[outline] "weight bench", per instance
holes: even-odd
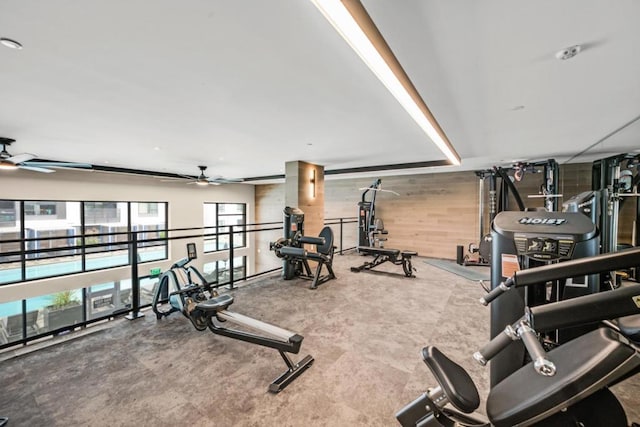
[[[370,270],[386,262],[390,262],[395,265],[402,265],[405,277],[415,277],[411,261],[412,256],[418,256],[417,252],[413,251],[402,251],[398,249],[393,249],[383,248],[358,246],[358,252],[368,255],[375,255],[374,261],[366,262],[362,265],[357,267],[351,267],[351,272],[360,272],[364,270]]]

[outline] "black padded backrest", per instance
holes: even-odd
[[[435,346],[429,346],[422,349],[423,359],[435,377],[451,404],[459,410],[465,413],[470,413],[476,410],[480,404],[480,400],[478,391],[470,376],[463,368],[451,360],[441,352]]]
[[[320,231],[319,237],[324,238],[325,243],[322,245],[316,245],[316,251],[322,254],[329,255],[333,249],[334,241],[334,237],[332,229],[328,226],[326,226]]]

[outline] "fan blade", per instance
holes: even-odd
[[[54,170],[42,168],[40,167],[36,167],[25,165],[18,165],[19,168],[22,169],[38,172],[47,173],[51,173],[55,172]]]
[[[15,164],[19,164],[25,162],[26,162],[36,157],[34,156],[36,155],[25,153],[21,154],[18,154],[7,159],[5,159]]]
[[[37,161],[29,161],[23,162],[27,166],[42,167],[55,168],[59,167],[60,168],[92,168],[93,166],[87,163],[65,162],[41,161],[43,162]]]

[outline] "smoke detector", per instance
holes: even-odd
[[[568,47],[557,52],[555,55],[556,58],[561,60],[565,60],[570,59],[577,55],[581,50],[581,45],[573,45],[575,46]]]

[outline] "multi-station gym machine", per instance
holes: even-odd
[[[557,211],[559,197],[557,184],[559,167],[557,162],[553,159],[548,160],[536,162],[518,163],[509,168],[495,167],[474,172],[479,180],[479,209],[478,213],[479,231],[479,244],[471,243],[468,247],[468,252],[465,256],[463,246],[457,246],[457,263],[461,265],[480,265],[489,266],[491,262],[491,234],[486,232],[487,227],[485,218],[487,197],[485,193],[486,182],[489,182],[488,201],[488,224],[492,223],[498,213],[510,210],[510,202],[512,198],[518,211],[528,210],[514,182],[521,182],[525,174],[542,173],[544,177],[544,181],[540,186],[537,194],[528,195],[529,198],[544,198],[544,206],[547,211]]]

